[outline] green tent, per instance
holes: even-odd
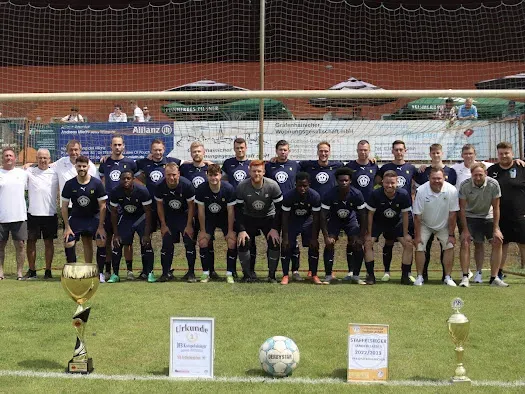
[[[440,97],[438,98],[423,98],[410,102],[401,110],[399,114],[396,114],[396,118],[401,114],[408,117],[412,115],[416,118],[428,117],[428,116],[436,111],[439,106],[445,104],[446,97]],[[509,100],[498,98],[474,98],[472,104],[476,106],[478,113],[478,119],[494,119],[501,118],[503,113],[507,109]],[[455,107],[459,107],[464,104],[465,100],[466,99],[453,97]],[[525,109],[525,104],[520,102],[516,102],[516,111],[519,113],[523,113]]]
[[[221,104],[205,104],[207,103],[188,105],[177,102],[172,102],[161,107],[162,112],[171,118],[179,121],[198,120],[211,120],[215,121],[222,120],[259,120],[259,111],[260,99],[247,99]],[[264,119],[294,119],[293,115],[281,101],[270,99],[264,99]]]

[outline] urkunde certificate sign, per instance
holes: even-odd
[[[389,325],[367,324],[358,324],[350,323],[348,329],[348,366],[347,381],[362,382],[366,381],[371,382],[379,382],[388,380],[388,359],[389,329]]]
[[[198,318],[172,317],[170,321],[170,357],[169,376],[181,378],[213,378],[214,338],[214,318]]]

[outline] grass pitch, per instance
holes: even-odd
[[[202,316],[215,318],[215,375],[224,378],[264,376],[257,357],[259,346],[271,335],[291,336],[301,351],[301,361],[293,376],[314,379],[346,379],[347,353],[347,326],[349,322],[390,324],[389,379],[431,382],[445,381],[453,374],[455,366],[454,347],[447,332],[446,319],[451,315],[450,300],[459,295],[465,302],[464,312],[471,321],[471,332],[465,353],[465,364],[468,376],[475,381],[523,381],[523,343],[525,279],[519,276],[508,276],[509,288],[490,288],[487,283],[466,289],[442,286],[439,272],[432,272],[430,283],[420,288],[398,285],[399,273],[394,274],[391,282],[374,286],[345,285],[315,286],[305,283],[292,283],[288,286],[215,282],[204,284],[123,282],[115,284],[101,284],[97,293],[90,303],[92,310],[86,329],[86,343],[97,373],[107,375],[166,376],[169,364],[169,317],[174,316]],[[0,283],[0,329],[2,341],[0,348],[0,370],[22,370],[62,373],[72,353],[76,336],[70,322],[76,306],[62,290],[59,280],[60,271],[54,270],[55,280],[17,282],[12,275]],[[235,382],[132,381],[41,378],[4,376],[0,375],[0,392],[122,392],[167,391],[268,392],[337,392],[341,391],[376,392],[522,392],[525,388],[481,387],[466,388],[444,387],[374,387],[336,384],[278,384]],[[9,248],[5,274],[14,274],[13,251]],[[57,242],[55,267],[59,268],[64,262],[63,251]],[[218,241],[216,260],[223,273],[222,243]],[[336,268],[344,268],[345,263],[338,254]],[[258,260],[259,269],[265,267],[262,258]],[[396,251],[393,266],[399,267]],[[175,266],[182,268],[184,263],[179,259]],[[176,246],[177,253],[181,256],[181,246]],[[141,265],[137,257],[135,267]]]

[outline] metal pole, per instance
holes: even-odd
[[[518,126],[519,146],[519,151],[520,159],[524,160],[523,159],[524,157],[524,153],[523,128],[523,123],[521,119],[522,118],[518,118]]]
[[[260,78],[260,89],[262,92],[265,88],[265,0],[260,0],[260,15],[259,24],[260,28],[259,45]],[[261,97],[259,107],[259,159],[263,161],[264,155],[264,98]]]

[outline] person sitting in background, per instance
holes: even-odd
[[[74,123],[85,122],[83,116],[79,114],[79,111],[77,107],[72,107],[71,109],[71,113],[68,115],[61,118],[61,122],[70,123]]]
[[[438,106],[438,107],[434,115],[434,119],[439,120],[452,120],[452,121],[456,120],[457,116],[457,110],[455,106],[454,105],[454,100],[451,98],[447,98],[445,102],[445,104]]]
[[[150,114],[149,110],[147,106],[144,106],[142,110],[143,111],[144,121],[145,122],[152,122],[153,120],[151,115]]]
[[[521,115],[516,109],[516,102],[512,100],[508,102],[508,106],[506,110],[502,112],[502,119],[505,120],[517,120]]]
[[[129,103],[133,111],[133,122],[144,122],[144,115],[142,109],[138,106],[136,101],[135,100],[131,100]]]
[[[122,112],[122,106],[118,104],[117,103],[114,107],[114,112],[113,112],[109,114],[108,122],[128,122],[126,113]]]
[[[471,98],[467,98],[464,105],[460,106],[460,107],[458,111],[458,119],[461,120],[473,120],[478,118],[478,114],[477,109],[475,105],[473,105],[473,99]]]

